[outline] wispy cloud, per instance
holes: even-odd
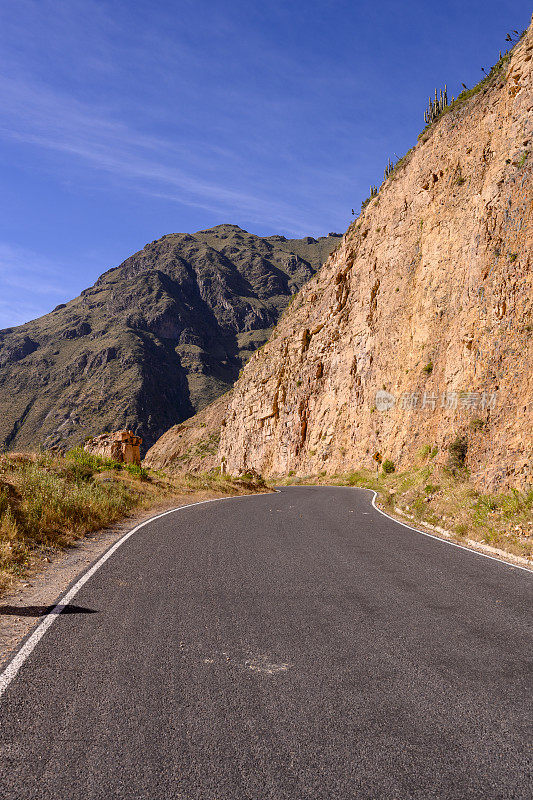
[[[10,327],[19,324],[48,312],[57,304],[72,298],[80,289],[75,280],[69,280],[69,265],[64,263],[52,260],[28,249],[0,241],[0,328]]]
[[[14,298],[9,300],[0,299],[0,329],[15,327],[43,315],[46,311],[37,303],[18,298]]]
[[[64,291],[65,279],[64,271],[55,263],[27,249],[0,242],[0,285],[4,290],[8,287],[21,289],[48,295],[62,295]]]
[[[6,138],[47,149],[88,162],[96,169],[119,176],[140,192],[186,205],[234,215],[245,211],[252,218],[296,232],[309,230],[309,219],[305,213],[298,213],[293,204],[284,202],[282,198],[254,194],[235,184],[236,165],[243,167],[239,154],[226,148],[198,142],[192,147],[191,143],[146,134],[133,129],[122,122],[104,116],[100,109],[60,95],[44,87],[32,85],[20,80],[0,78],[0,102],[5,112],[0,125],[0,135]],[[215,158],[219,166],[219,178],[210,181],[200,175],[212,171]]]
[[[337,61],[336,51],[324,48],[317,59],[323,36],[310,47],[304,35],[293,45],[285,38],[293,13],[286,4],[276,0],[265,8],[234,0],[228,5],[221,0],[162,2],[115,0],[0,0],[0,48],[2,52],[0,140],[2,162],[10,173],[2,200],[5,208],[0,246],[0,326],[14,325],[43,313],[79,292],[116,259],[108,254],[126,256],[153,233],[200,228],[228,220],[258,232],[276,232],[298,236],[338,229],[348,210],[341,198],[353,193],[354,178],[342,154],[353,150],[353,128],[337,111],[364,83]],[[87,255],[93,244],[100,253],[93,258]],[[12,237],[28,248],[7,243]],[[58,232],[51,242],[50,229]]]
[[[150,196],[182,207],[182,217],[199,216],[185,209],[205,209],[210,215],[299,235],[322,230],[328,219],[343,219],[347,205],[339,199],[353,190],[354,176],[338,154],[353,151],[353,128],[338,112],[344,98],[371,91],[355,70],[346,70],[334,51],[324,48],[317,60],[316,48],[287,46],[284,38],[292,17],[284,3],[272,2],[263,10],[241,0],[232,0],[230,7],[216,0],[153,4],[142,0],[131,7],[126,0],[107,3],[92,0],[7,0],[3,16],[0,9],[0,45],[4,53],[3,76],[0,80],[0,137],[51,154],[39,160],[39,172],[48,170],[63,186],[79,178],[78,186],[100,183],[99,190],[125,188],[129,195]],[[335,141],[335,150],[324,146],[324,137]]]

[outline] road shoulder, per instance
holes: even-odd
[[[49,562],[35,558],[24,577],[6,592],[0,594],[0,671],[23,641],[37,626],[42,618],[76,580],[129,530],[161,513],[173,509],[207,500],[241,496],[241,494],[231,495],[210,491],[173,496],[140,513],[134,514],[111,526],[88,534],[63,551],[58,551]],[[242,491],[242,496],[250,493]]]

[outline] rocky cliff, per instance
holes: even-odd
[[[466,462],[476,482],[495,488],[532,483],[533,355],[532,348],[533,170],[533,33],[531,27],[510,54],[499,61],[483,84],[460,96],[421,136],[418,145],[401,160],[318,274],[303,287],[281,320],[266,346],[252,356],[233,392],[222,430],[219,458],[231,472],[250,467],[266,474],[303,474],[332,473],[369,465],[376,450],[399,466],[407,466],[423,447],[445,460],[449,444],[459,436],[466,449]]]
[[[77,298],[41,318],[20,327],[0,331],[0,449],[74,444],[103,431],[131,428],[149,445],[168,428],[193,414],[229,388],[252,352],[265,342],[270,331],[293,294],[311,277],[342,238],[337,233],[317,239],[286,240],[283,236],[260,238],[232,225],[223,225],[193,234],[171,234],[149,244],[118,267],[106,272]]]

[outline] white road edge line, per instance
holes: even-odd
[[[532,570],[527,567],[515,564],[510,561],[483,553],[473,548],[467,547],[421,530],[400,521],[380,509],[375,503],[378,493],[374,490],[365,487],[337,486],[326,486],[323,488],[338,488],[355,489],[359,491],[368,491],[373,493],[372,505],[375,510],[392,521],[412,531],[436,540],[444,544],[456,547],[470,553],[492,560],[496,562],[513,568],[522,570],[532,574]],[[284,487],[289,489],[296,488],[322,488],[317,487],[312,484],[297,484]]]
[[[24,663],[56,619],[84,585],[127,539],[143,527],[158,519],[181,510],[204,504],[226,500],[232,500],[250,497],[257,497],[257,495],[240,495],[235,497],[225,498],[214,498],[174,508],[150,518],[141,523],[125,534],[111,546],[97,562],[83,574],[80,578],[51,610],[0,674],[0,699],[16,676]],[[373,492],[372,505],[376,511],[397,524],[415,532],[444,543],[505,565],[531,573],[529,569],[447,540],[413,527],[396,519],[377,507],[376,503],[377,491],[362,487],[352,487]],[[279,493],[280,489],[273,489]]]
[[[85,572],[71,588],[49,612],[8,664],[0,674],[0,699],[36,646],[60,614],[76,595],[82,587],[115,552],[128,539],[135,533],[143,527],[158,519],[181,510],[208,503],[224,500],[232,500],[259,496],[255,494],[220,498],[214,498],[174,508],[150,518],[141,523],[126,533],[111,546],[100,558],[96,563]]]
[[[513,563],[502,558],[498,558],[469,547],[456,543],[419,529],[413,527],[396,519],[380,509],[376,504],[377,491],[371,489],[367,489],[363,487],[353,487],[373,492],[373,496],[372,505],[376,511],[396,523],[408,529],[443,543],[494,561],[507,566],[525,571],[531,574],[532,572],[529,568]]]

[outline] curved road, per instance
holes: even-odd
[[[297,487],[272,494],[238,498],[191,507],[162,517],[137,531],[91,577],[43,637],[0,699],[0,797],[4,800],[83,800],[125,798],[156,800],[310,800],[528,798],[532,796],[528,692],[531,680],[531,641],[528,636],[532,574],[414,532],[384,517],[371,506],[371,493],[347,488]]]

